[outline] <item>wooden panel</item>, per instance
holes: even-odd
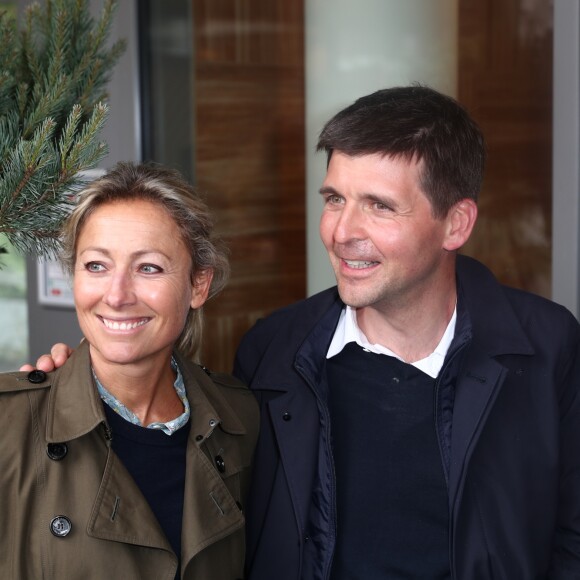
[[[487,140],[488,162],[484,186],[480,200],[480,216],[474,235],[464,252],[485,261],[504,283],[549,296],[551,283],[551,181],[552,123],[552,62],[553,8],[550,0],[459,0],[459,100],[467,106],[482,128]]]
[[[231,251],[232,278],[227,289],[207,305],[202,360],[208,367],[218,370],[230,370],[235,350],[241,336],[256,319],[281,306],[304,297],[306,291],[305,214],[303,35],[303,3],[283,0],[197,0],[192,3],[195,29],[195,107],[196,111],[195,168],[198,186],[207,193],[209,203],[217,212],[219,230],[226,239]]]

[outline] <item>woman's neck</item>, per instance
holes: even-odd
[[[157,361],[154,365],[145,363],[137,364],[121,364],[107,363],[96,357],[91,356],[93,369],[100,383],[110,393],[121,403],[135,414],[144,426],[154,422],[164,422],[174,419],[184,412],[183,404],[175,390],[174,385],[176,374],[171,365],[171,357],[163,361]]]

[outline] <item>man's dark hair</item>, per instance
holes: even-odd
[[[426,86],[414,85],[380,90],[361,98],[338,113],[323,127],[316,150],[326,150],[329,163],[334,150],[353,156],[376,154],[413,161],[423,162],[421,185],[432,206],[433,215],[438,218],[444,218],[452,206],[462,199],[470,198],[476,201],[482,183],[485,157],[484,141],[481,131],[467,112],[457,101]]]

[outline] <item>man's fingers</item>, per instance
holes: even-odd
[[[71,355],[74,349],[63,343],[56,343],[51,349],[50,354],[44,354],[39,357],[36,362],[36,367],[35,367],[29,363],[22,365],[19,370],[22,371],[26,371],[30,372],[36,368],[46,372],[50,372],[62,366]]]
[[[73,351],[69,346],[63,343],[56,343],[51,349],[51,361],[53,365],[53,368],[58,368],[62,366],[70,356]]]

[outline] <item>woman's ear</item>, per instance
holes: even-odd
[[[450,251],[456,250],[463,246],[468,240],[473,230],[477,217],[478,211],[477,206],[474,200],[466,198],[455,204],[450,210],[446,218],[447,224],[447,233],[443,248]]]
[[[192,294],[191,304],[190,304],[191,308],[196,309],[200,308],[207,300],[213,276],[213,269],[196,271],[193,277]]]

